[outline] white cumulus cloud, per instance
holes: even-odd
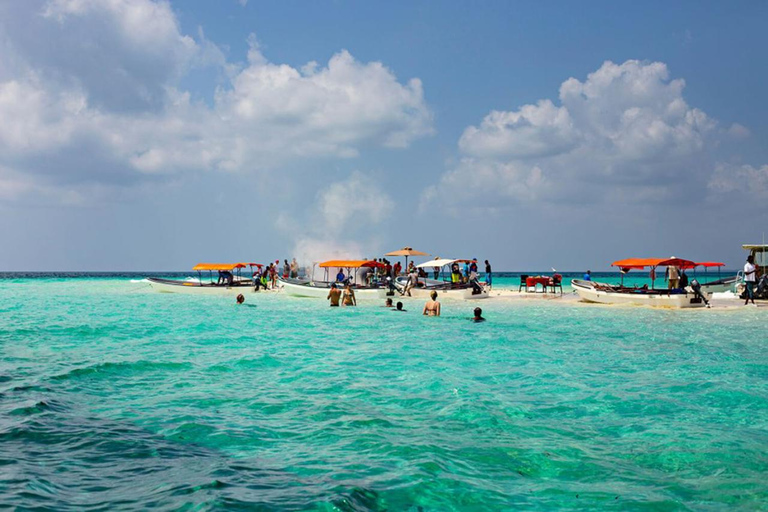
[[[536,200],[561,200],[588,189],[596,200],[608,196],[630,202],[635,198],[640,201],[667,199],[675,195],[657,185],[678,183],[684,179],[704,183],[702,161],[707,143],[715,132],[716,123],[702,111],[688,105],[683,96],[685,82],[681,79],[671,79],[665,63],[630,60],[620,64],[606,62],[583,81],[571,77],[562,83],[559,93],[559,104],[547,99],[509,111],[494,111],[487,115],[478,126],[468,126],[459,140],[459,149],[465,156],[443,175],[438,184],[426,190],[423,196],[423,206],[435,201],[456,206],[485,202],[494,205]]]
[[[719,163],[716,167],[715,171],[708,184],[709,188],[718,193],[731,193],[735,192],[740,194],[742,198],[748,198],[764,200],[768,198],[768,164],[757,167],[750,165],[732,165],[723,163]]]
[[[359,172],[354,172],[345,179],[332,183],[317,194],[315,203],[310,210],[310,216],[303,224],[292,221],[286,213],[281,218],[284,229],[294,236],[294,254],[305,264],[335,258],[358,258],[367,257],[378,252],[377,243],[371,237],[371,229],[384,223],[395,208],[395,204],[391,197],[379,187],[377,182],[371,175]]]
[[[169,2],[149,0],[32,0],[0,5],[0,48],[4,54],[0,69],[0,166],[49,186],[73,186],[85,182],[120,184],[141,182],[147,176],[193,171],[253,172],[313,157],[350,158],[357,156],[363,146],[406,147],[415,140],[432,133],[432,115],[426,103],[421,82],[415,78],[402,83],[382,62],[360,62],[342,49],[323,65],[312,62],[300,68],[268,61],[252,36],[247,64],[227,63],[223,52],[199,32],[196,38],[183,33]],[[224,82],[203,101],[199,92],[184,91],[182,80],[191,69],[203,66],[217,68]]]

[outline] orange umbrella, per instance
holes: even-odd
[[[407,270],[408,264],[408,256],[430,256],[430,254],[421,251],[415,250],[411,247],[403,247],[402,249],[390,252],[385,254],[385,256],[405,256],[405,267]]]

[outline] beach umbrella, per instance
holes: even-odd
[[[385,254],[385,256],[405,256],[405,265],[406,271],[408,266],[408,256],[430,256],[430,254],[421,251],[415,250],[411,247],[402,247],[404,248],[394,251]]]

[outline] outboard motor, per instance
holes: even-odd
[[[388,290],[389,291],[385,294],[388,296],[394,296],[396,291],[398,290],[396,285],[392,278],[389,276],[387,276],[386,279]]]
[[[768,299],[768,274],[761,277],[757,284],[755,292],[755,298]]]
[[[694,293],[694,298],[697,299],[703,300],[707,307],[709,307],[709,303],[704,295],[701,291],[701,285],[696,279],[692,279],[689,284]]]

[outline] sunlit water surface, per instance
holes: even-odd
[[[245,306],[235,306],[234,299],[153,293],[146,284],[125,278],[35,279],[0,279],[0,504],[66,510],[191,507],[198,509],[243,508],[269,510],[381,510],[638,509],[764,509],[768,507],[768,357],[766,353],[766,308],[681,311],[565,304],[559,301],[483,301],[485,324],[470,323],[472,303],[444,301],[442,318],[421,317],[421,302],[406,302],[407,313],[397,313],[368,302],[357,308],[329,308],[321,301],[268,294],[249,296]]]

